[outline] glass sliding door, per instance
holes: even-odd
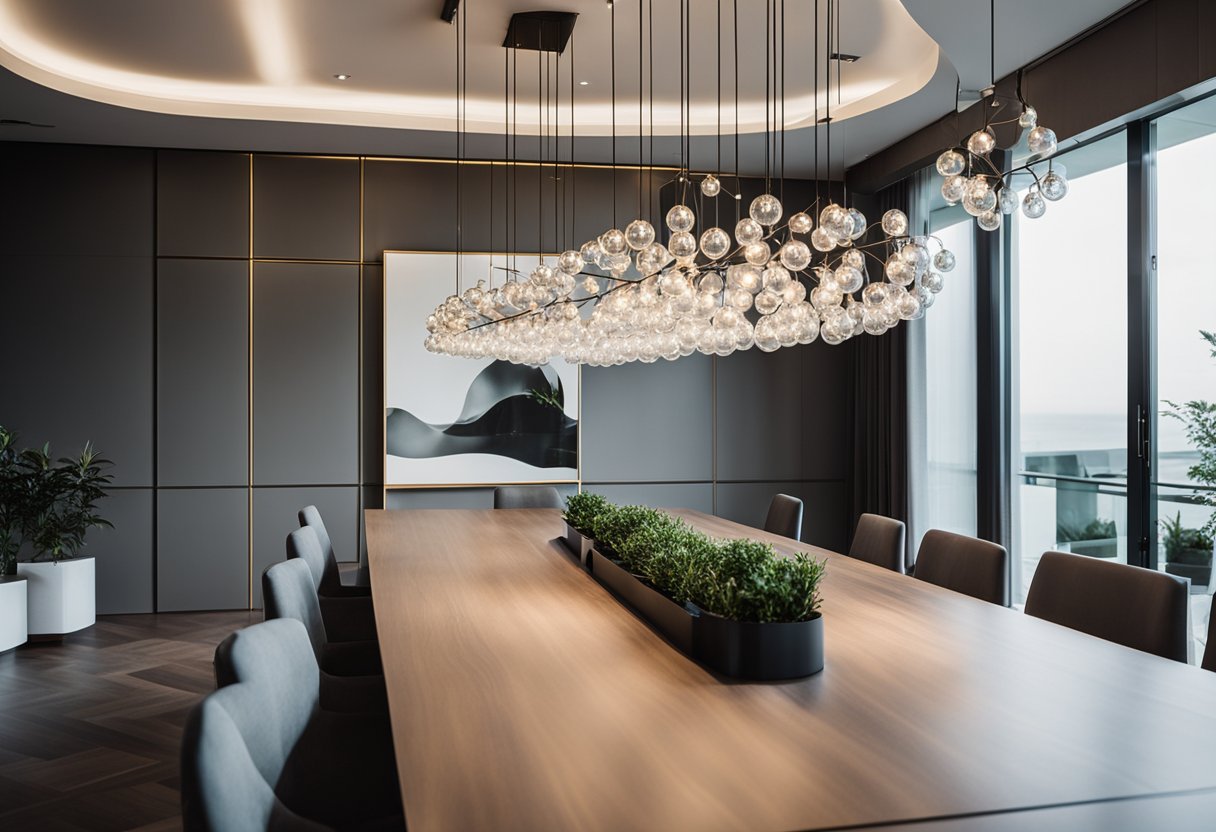
[[[1202,644],[1211,605],[1213,533],[1214,529],[1212,498],[1216,496],[1216,472],[1212,465],[1216,452],[1216,344],[1203,333],[1216,333],[1216,274],[1211,255],[1211,230],[1205,196],[1216,190],[1216,99],[1209,98],[1171,113],[1154,122],[1156,141],[1156,348],[1150,367],[1156,382],[1155,430],[1150,473],[1150,498],[1156,503],[1157,529],[1150,532],[1158,568],[1192,580],[1192,612],[1197,640]]]
[[[1049,203],[1046,215],[1032,221],[1015,212],[1012,225],[1012,285],[1013,477],[1013,602],[1022,603],[1042,552],[1058,550],[1122,562],[1128,562],[1127,451],[1128,342],[1127,329],[1127,139],[1123,132],[1057,156],[1053,164],[1064,171],[1071,185],[1063,201]],[[1031,184],[1019,182],[1022,197]]]

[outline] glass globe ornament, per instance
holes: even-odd
[[[1043,197],[1048,200],[1053,201],[1058,201],[1062,199],[1067,195],[1068,189],[1068,183],[1064,176],[1063,176],[1053,169],[1049,171],[1045,177],[1040,181],[1040,190]]]
[[[626,272],[632,264],[632,259],[628,253],[610,255],[607,259],[606,267],[613,275],[618,277]]]
[[[813,231],[810,236],[811,244],[817,251],[824,252],[831,252],[836,246],[836,240],[822,225]]]
[[[780,293],[788,286],[791,281],[791,276],[788,270],[778,264],[774,259],[762,273],[762,284],[764,288]]]
[[[700,248],[702,253],[711,260],[716,260],[723,257],[730,251],[732,242],[730,236],[724,229],[714,227],[703,232],[700,238]]]
[[[841,265],[835,272],[835,282],[838,288],[843,292],[847,294],[851,294],[861,289],[864,282],[864,275],[858,269],[845,265]]]
[[[668,243],[668,249],[673,256],[678,260],[695,256],[698,249],[697,239],[687,231],[680,231],[673,234]]]
[[[970,153],[980,156],[986,156],[994,150],[996,145],[996,140],[991,128],[986,127],[973,133],[967,140],[967,148]]]
[[[898,254],[901,259],[913,267],[916,275],[923,273],[928,267],[930,263],[930,258],[928,250],[925,246],[915,242],[910,242],[901,249]]]
[[[859,249],[849,249],[842,254],[841,259],[841,264],[858,270],[863,270],[865,265],[865,256]]]
[[[916,296],[921,305],[922,310],[926,310],[932,306],[935,301],[936,294],[923,285],[916,286]]]
[[[905,213],[898,209],[891,209],[884,213],[881,222],[881,226],[884,232],[891,237],[898,237],[906,235],[908,230],[908,219]]]
[[[753,294],[761,289],[762,283],[761,272],[753,264],[736,264],[727,269],[727,286],[747,291]]]
[[[778,198],[770,194],[762,194],[752,201],[749,208],[749,217],[761,225],[771,227],[779,222],[783,214],[783,207]]]
[[[977,223],[980,228],[986,231],[996,231],[1002,226],[1002,220],[1004,215],[998,210],[991,210],[980,214],[977,218]]]
[[[667,212],[666,219],[667,227],[673,232],[688,232],[695,226],[695,216],[692,210],[685,205],[675,205]]]
[[[584,292],[589,295],[594,295],[599,293],[599,284],[597,279],[593,276],[587,275],[582,282],[582,287]]]
[[[789,306],[794,306],[805,300],[807,293],[805,285],[799,280],[791,279],[781,292],[783,303]]]
[[[952,252],[946,249],[942,249],[933,257],[933,265],[936,270],[943,272],[949,272],[953,270],[956,264],[956,257]]]
[[[885,262],[884,274],[892,284],[903,286],[913,283],[917,276],[917,271],[915,266],[902,258],[898,254],[894,254]]]
[[[1034,219],[1042,217],[1046,210],[1046,202],[1036,188],[1032,188],[1027,193],[1022,203],[1022,212],[1027,218]]]
[[[994,191],[988,187],[986,182],[982,183],[982,187],[975,184],[973,179],[973,185],[962,200],[962,205],[965,211],[972,216],[977,217],[981,214],[994,210],[997,205],[997,197]]]
[[[1040,156],[1049,156],[1055,153],[1057,149],[1057,137],[1051,129],[1037,124],[1028,134],[1027,145],[1031,153]]]
[[[780,261],[785,268],[795,272],[805,270],[810,263],[812,256],[810,249],[805,243],[799,240],[790,240],[783,245],[780,250]]]
[[[936,272],[928,272],[920,280],[919,285],[927,289],[930,293],[935,294],[941,291],[944,285],[944,281],[942,275]]]
[[[900,318],[906,321],[916,319],[921,311],[921,304],[915,295],[905,291],[902,296],[898,298],[895,305],[896,311]]]
[[[585,243],[580,247],[579,253],[585,263],[596,263],[603,252],[597,240],[592,240]]]
[[[567,250],[562,253],[558,259],[558,268],[563,272],[569,275],[576,275],[583,269],[585,262],[579,251]]]
[[[751,308],[753,301],[753,293],[745,289],[732,287],[725,290],[723,297],[723,303],[727,306],[744,311]]]
[[[888,296],[888,288],[886,284],[882,283],[869,283],[862,292],[862,300],[865,305],[871,307],[878,306],[885,302]]]
[[[998,192],[997,206],[1001,213],[1007,215],[1011,214],[1017,209],[1018,203],[1018,198],[1012,187],[1008,185],[1004,185]]]
[[[944,200],[951,205],[956,204],[961,201],[966,193],[968,181],[966,177],[961,174],[957,174],[947,178],[942,182],[941,189],[941,193]]]
[[[628,245],[632,250],[641,251],[655,241],[655,229],[651,223],[643,219],[635,219],[626,228],[625,233]]]
[[[847,209],[837,204],[833,203],[825,207],[821,212],[819,220],[819,227],[827,231],[836,241],[851,238],[853,230],[853,221]]]
[[[705,196],[712,198],[717,196],[721,191],[721,183],[717,176],[709,174],[701,181],[700,186],[701,193]]]
[[[949,177],[960,174],[965,170],[966,165],[966,161],[964,156],[953,149],[948,149],[941,154],[936,161],[936,169],[938,173],[944,177]]]
[[[838,308],[843,298],[843,294],[840,289],[833,285],[826,285],[822,284],[814,288],[810,293],[810,302],[815,309],[821,312],[827,309],[834,307]]]
[[[779,293],[766,288],[756,295],[754,300],[754,304],[757,311],[764,315],[769,315],[777,311],[782,302],[782,298]]]
[[[610,256],[620,255],[626,252],[629,248],[627,239],[624,233],[618,229],[610,229],[602,234],[599,239],[599,246],[604,253]]]
[[[672,254],[661,243],[652,243],[640,252],[636,258],[636,266],[643,275],[653,275],[662,270],[672,260]],[[678,235],[674,235],[672,241],[674,242]]]
[[[746,261],[755,266],[761,266],[767,264],[772,257],[772,253],[768,243],[763,241],[756,242],[747,244],[743,249],[743,254]]]
[[[1037,124],[1037,120],[1038,116],[1037,111],[1033,106],[1026,104],[1018,118],[1018,123],[1021,128],[1026,129],[1034,128]]]
[[[735,231],[735,237],[738,242],[743,245],[759,241],[763,238],[764,234],[763,227],[756,221],[749,217],[745,217],[736,224]]]
[[[868,228],[868,224],[866,218],[862,212],[855,208],[849,208],[848,213],[852,223],[852,230],[849,236],[850,239],[856,240],[863,236]]]
[[[713,295],[720,293],[723,290],[724,282],[721,276],[715,272],[710,272],[703,275],[698,283],[698,287],[699,291]]]
[[[810,215],[804,212],[797,212],[790,217],[788,223],[788,227],[791,232],[801,234],[809,233],[814,228],[814,222]]]

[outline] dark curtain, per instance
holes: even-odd
[[[849,341],[851,370],[850,378],[851,442],[853,453],[851,473],[850,540],[857,520],[864,513],[878,514],[908,522],[910,512],[908,458],[907,322],[903,322],[881,336],[859,335]],[[873,215],[863,209],[876,231],[882,214],[893,207],[908,211],[913,188],[906,179],[878,192],[871,206]],[[910,565],[912,555],[906,552],[905,559]]]

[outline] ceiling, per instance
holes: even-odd
[[[459,31],[438,18],[441,0],[361,0],[356,4],[307,0],[0,0],[0,119],[31,121],[52,127],[0,126],[0,139],[274,151],[451,157],[455,151],[455,52]],[[603,0],[551,0],[546,8],[579,13],[572,44],[559,60],[500,47],[511,12],[535,9],[535,2],[464,0],[467,17],[467,156],[503,158],[504,104],[509,91],[519,156],[541,153],[536,133],[570,135],[570,89],[574,89],[575,157],[584,162],[611,161],[614,123],[618,162],[648,160],[653,131],[655,164],[679,162],[681,146],[679,4],[657,0],[617,0],[611,11]],[[988,3],[983,0],[849,0],[841,5],[838,50],[862,56],[834,73],[830,92],[825,88],[827,0],[774,0],[778,24],[784,8],[785,174],[800,177],[828,171],[826,127],[814,124],[831,106],[833,174],[903,137],[954,107],[956,68],[965,89],[988,84]],[[734,168],[735,82],[733,0],[690,0],[689,125],[692,168]],[[998,77],[1035,58],[1126,5],[1126,0],[1002,0],[996,7]],[[755,174],[765,169],[766,0],[738,0],[740,169]],[[642,128],[648,140],[639,143],[639,24],[645,34]],[[611,36],[615,16],[615,120]],[[515,82],[505,84],[508,56]],[[567,159],[570,140],[562,140],[560,153]],[[817,51],[815,5],[820,8]],[[549,106],[540,107],[542,83]],[[655,35],[650,59],[651,13]]]

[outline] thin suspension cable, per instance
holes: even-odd
[[[615,46],[615,3],[611,3],[610,8],[610,36],[611,98],[611,136],[612,146],[611,151],[612,169],[613,217],[613,229],[617,228],[617,182],[616,137],[616,80],[615,67],[616,63]]]
[[[537,130],[537,140],[538,144],[537,157],[537,250],[538,264],[543,261],[543,245],[544,211],[543,198],[544,194],[543,177],[545,154],[546,122],[545,124],[546,110],[544,105],[545,89],[543,66],[545,52],[537,51],[537,103],[538,107]]]
[[[647,44],[649,71],[648,77],[649,137],[647,183],[647,212],[652,220],[657,220],[653,213],[654,199],[653,191],[654,185],[654,75],[653,0],[647,0],[648,31],[649,35]]]
[[[765,94],[764,160],[764,170],[765,192],[769,192],[771,188],[770,167],[770,83],[771,61],[770,47],[771,41],[771,0],[765,0],[765,38],[764,53],[765,59],[764,72]]]
[[[739,41],[738,18],[738,0],[733,0],[733,51],[734,85],[734,155],[735,209],[736,225],[740,219],[741,205],[741,187],[739,157]]]
[[[571,238],[572,244],[577,242],[577,220],[576,216],[577,198],[577,168],[575,164],[575,145],[576,129],[575,106],[575,39],[572,31],[570,42],[570,122],[571,126],[570,145],[570,167],[571,189],[570,214]]]
[[[819,138],[819,61],[820,39],[819,21],[820,5],[819,0],[815,0],[814,9],[814,37],[813,60],[813,85],[814,119],[815,125],[813,135],[814,175],[815,181],[815,204],[818,205],[820,198]]]
[[[716,159],[714,175],[721,176],[722,170],[721,154],[722,148],[721,124],[722,90],[721,58],[722,44],[721,0],[717,0],[716,9],[716,41],[715,45],[716,67]],[[715,227],[720,224],[720,206],[721,200],[715,197],[714,201]]]
[[[780,78],[780,199],[784,205],[785,197],[784,191],[785,179],[785,136],[786,132],[785,91],[786,67],[785,18],[785,0],[780,0],[780,67],[781,71]]]
[[[638,219],[643,219],[643,178],[644,124],[644,93],[643,48],[644,29],[643,6],[641,0],[639,0],[638,5],[638,147],[637,196],[638,206],[637,215]]]
[[[457,294],[460,290],[462,274],[462,259],[461,254],[462,238],[461,215],[462,211],[461,198],[461,94],[461,48],[460,25],[464,15],[458,8],[454,26],[456,63],[454,72],[456,93],[455,98],[456,120],[455,142],[456,170],[456,264],[456,282]]]

